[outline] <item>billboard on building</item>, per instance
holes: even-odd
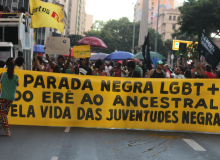
[[[158,9],[158,2],[159,0],[149,0],[148,17],[148,22],[152,25],[150,26],[156,30],[157,25]],[[167,9],[174,8],[174,0],[160,0],[160,4],[159,7],[160,11],[162,9]],[[137,15],[138,13],[137,20],[140,21],[141,19],[142,8],[143,0],[138,0],[139,6],[138,5],[138,10]]]

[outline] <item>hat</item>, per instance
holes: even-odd
[[[160,60],[156,62],[156,65],[163,65],[163,62]]]

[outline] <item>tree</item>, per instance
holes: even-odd
[[[129,21],[128,17],[123,17],[118,20],[110,20],[104,23],[99,21],[96,21],[93,25],[92,30],[84,33],[87,36],[93,36],[102,39],[107,46],[108,46],[108,50],[103,50],[95,48],[92,48],[92,51],[102,52],[107,53],[111,53],[115,51],[116,50],[131,52],[133,40],[133,29],[134,23]],[[163,44],[162,37],[160,34],[158,37],[158,52],[166,56],[166,50]],[[149,27],[150,39],[150,44],[151,50],[154,50],[155,40],[155,35],[156,37],[155,30],[150,28]],[[136,22],[138,23],[135,23],[135,44],[133,45],[137,46],[138,45],[139,35],[140,26],[140,22]]]
[[[111,53],[115,51],[116,50],[126,51],[131,52],[132,47],[133,33],[133,22],[130,22],[128,18],[127,17],[123,17],[118,20],[110,20],[104,23],[101,24],[102,27],[98,27],[99,29],[96,27],[93,27],[93,30],[83,33],[87,36],[93,36],[102,39],[107,46],[108,46],[108,50],[103,50],[95,48],[92,48],[92,51],[96,51],[99,52],[99,51],[107,53]],[[135,24],[136,28],[135,35],[135,45],[139,44],[138,43],[138,39],[139,33],[140,24],[139,22]],[[97,26],[98,22],[95,22],[93,26]]]
[[[79,35],[72,35],[74,34],[68,36],[69,39],[70,37],[70,47],[72,47],[76,45],[77,45],[77,41],[83,38],[83,36]]]
[[[181,25],[179,29],[180,29],[181,33],[186,33],[189,35],[194,35],[194,36],[198,35],[199,31],[199,27],[202,26],[206,34],[206,35],[211,36],[211,33],[219,33],[220,31],[220,5],[220,1],[218,0],[187,0],[189,1],[185,1],[182,7],[178,7],[181,13],[180,20],[178,24]]]
[[[105,22],[101,20],[96,20],[93,24],[91,28],[92,30],[101,31],[102,27],[103,28],[105,24]]]
[[[158,52],[164,56],[167,57],[167,50],[165,46],[164,47],[164,42],[162,40],[162,35],[158,34],[157,49]],[[149,39],[149,43],[150,49],[151,51],[155,51],[155,41],[156,33],[155,29],[151,28],[148,28],[148,31],[150,35]]]

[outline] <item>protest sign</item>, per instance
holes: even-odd
[[[46,46],[46,51],[45,49],[46,54],[52,54],[65,55],[69,55],[70,45],[70,40],[69,38],[61,37],[47,37]]]
[[[20,86],[18,87],[15,95],[16,99],[13,103],[8,117],[10,124],[25,125],[60,126],[107,128],[121,128],[159,130],[191,131],[220,133],[220,108],[219,110],[220,103],[219,99],[220,95],[220,85],[218,79],[208,80],[210,79],[156,79],[134,78],[103,77],[101,76],[86,76],[41,72],[26,71],[16,70],[15,72],[19,77]]]
[[[80,46],[73,46],[73,54],[75,58],[86,58],[91,56],[91,52],[90,45],[84,45]]]

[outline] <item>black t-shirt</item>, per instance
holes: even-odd
[[[135,70],[134,71],[129,73],[128,76],[128,77],[135,78],[141,78],[141,76],[139,72]]]
[[[90,67],[86,67],[80,66],[76,65],[78,66],[75,66],[75,74],[84,75],[92,75],[92,71]]]
[[[57,64],[53,70],[53,72],[58,73],[65,73],[65,69],[66,70],[63,64],[60,68]]]
[[[153,75],[149,77],[152,78],[165,78],[164,72],[162,70],[161,73],[157,73],[156,70],[153,70],[151,72],[153,71]]]

